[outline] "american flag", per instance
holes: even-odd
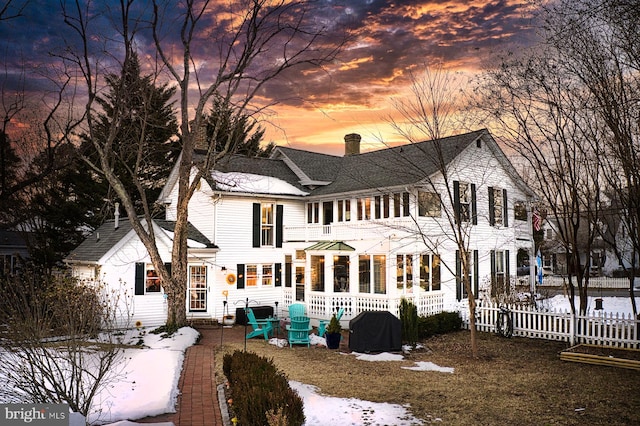
[[[534,230],[538,232],[541,228],[542,218],[538,210],[536,208],[533,212],[532,221]]]

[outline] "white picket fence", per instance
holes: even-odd
[[[626,317],[620,314],[599,313],[588,315],[573,315],[570,311],[556,312],[542,309],[538,309],[534,306],[522,305],[505,305],[511,312],[514,336],[552,340],[566,341],[573,345],[580,343],[614,347],[640,348],[640,320],[636,319],[630,314]],[[495,326],[500,306],[484,301],[477,304],[476,311],[476,329],[485,332],[495,332]],[[469,328],[469,314],[468,309],[460,309],[464,327]]]

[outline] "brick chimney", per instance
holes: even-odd
[[[348,156],[360,154],[360,146],[361,136],[355,133],[351,133],[344,136],[345,144],[345,156]]]
[[[193,144],[195,150],[202,150],[206,151],[208,148],[207,136],[206,133],[207,129],[207,125],[205,119],[203,118],[198,129],[195,128],[195,120],[190,121],[191,130],[193,134],[194,140],[194,146]]]

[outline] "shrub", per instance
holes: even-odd
[[[399,309],[401,324],[402,341],[415,346],[418,340],[419,331],[418,324],[418,320],[417,307],[410,301],[404,298],[402,298]]]
[[[331,319],[326,329],[326,332],[332,334],[337,333],[341,333],[342,329],[340,323],[335,314],[334,314]]]
[[[419,330],[419,338],[426,338],[434,335],[443,334],[455,331],[460,330],[462,325],[462,320],[457,312],[443,312],[429,316],[420,317],[418,326]]]
[[[226,354],[223,358],[223,371],[228,380],[232,403],[231,408],[238,420],[238,424],[255,425],[265,425],[285,418],[288,425],[297,426],[304,424],[303,402],[299,395],[289,386],[288,381],[284,374],[277,370],[272,360],[260,357],[254,353],[236,351],[232,354]]]

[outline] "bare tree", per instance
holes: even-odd
[[[410,155],[403,156],[406,163],[405,172],[415,174],[415,182],[420,182],[419,190],[437,197],[438,214],[433,226],[423,226],[417,217],[413,217],[413,225],[407,232],[418,232],[417,236],[428,250],[439,256],[441,267],[446,268],[456,279],[456,287],[462,286],[468,303],[471,351],[474,357],[478,357],[478,346],[476,330],[476,300],[479,296],[479,290],[472,281],[474,266],[480,260],[472,249],[477,243],[477,221],[479,213],[471,207],[467,208],[460,203],[462,192],[469,193],[475,198],[475,188],[490,186],[492,181],[496,182],[491,158],[480,156],[474,160],[472,185],[465,189],[460,181],[472,178],[465,175],[467,163],[462,164],[452,159],[452,152],[456,152],[456,140],[445,137],[454,135],[456,128],[456,113],[461,110],[461,77],[439,65],[435,67],[426,67],[423,73],[411,75],[411,96],[393,101],[399,118],[388,118],[391,124],[410,144],[413,149],[421,150],[420,160]],[[419,211],[428,210],[429,199],[421,200],[418,195]],[[457,254],[455,261],[449,255],[450,261],[445,254],[454,250]],[[485,218],[489,224],[495,218],[490,211]],[[511,287],[506,279],[502,288],[507,290]],[[494,294],[499,283],[492,283],[492,291]],[[533,195],[528,189],[527,197]],[[505,219],[501,210],[498,214]],[[499,197],[504,198],[501,190]],[[434,142],[425,144],[425,140]],[[499,157],[503,154],[494,152]],[[478,137],[484,133],[478,132]]]
[[[23,11],[26,7],[29,1],[30,0],[6,0],[3,5],[0,6],[0,21],[12,19],[17,18],[21,16]]]
[[[120,327],[127,327],[121,319],[129,316],[126,292],[111,292],[96,282],[90,287],[72,280],[59,277],[48,281],[34,270],[26,270],[18,276],[7,277],[0,280],[0,287],[3,297],[0,313],[0,323],[4,325],[0,338],[1,355],[0,372],[4,385],[0,392],[4,401],[15,403],[67,403],[72,410],[86,417],[92,407],[93,400],[100,391],[120,378],[121,371],[116,367],[122,359],[123,351],[121,339],[114,331]]]
[[[568,69],[582,84],[589,97],[585,105],[597,119],[589,122],[592,127],[592,140],[600,144],[593,148],[602,166],[602,175],[608,189],[607,214],[600,217],[607,227],[596,227],[614,253],[629,279],[630,298],[634,314],[637,315],[634,291],[634,279],[640,269],[640,127],[640,33],[638,5],[633,2],[614,0],[604,0],[595,3],[586,1],[561,2],[547,13],[555,18],[552,22],[554,31],[550,41],[554,47],[565,54]]]
[[[600,2],[562,1],[541,9],[541,43],[534,48],[506,56],[499,67],[486,73],[478,91],[481,96],[476,106],[488,113],[487,120],[494,120],[513,143],[511,147],[523,157],[535,175],[535,181],[560,235],[560,240],[571,262],[569,280],[572,297],[575,288],[571,279],[575,275],[580,301],[580,312],[586,312],[589,275],[589,261],[596,237],[611,235],[613,222],[605,229],[602,222],[611,218],[611,202],[622,203],[618,210],[627,237],[637,248],[638,198],[637,186],[638,168],[638,60],[636,23],[637,10],[626,2],[604,0]],[[618,201],[602,195],[620,193]],[[608,241],[615,245],[620,234]],[[633,277],[629,285],[633,296]]]
[[[323,40],[328,30],[308,13],[315,2],[274,0],[243,0],[235,2],[224,2],[183,0],[177,8],[174,1],[161,2],[153,0],[150,26],[158,62],[154,68],[165,72],[177,86],[180,133],[183,148],[178,167],[178,196],[170,273],[166,267],[157,249],[150,207],[154,201],[142,197],[144,209],[142,218],[137,215],[131,197],[119,176],[113,170],[115,136],[126,111],[115,111],[106,139],[99,143],[94,139],[96,98],[102,86],[101,76],[109,64],[96,62],[95,57],[113,60],[106,54],[114,40],[105,34],[92,34],[90,18],[98,15],[81,1],[63,10],[66,22],[75,35],[79,49],[67,49],[59,55],[81,72],[88,99],[85,110],[86,132],[98,153],[99,163],[93,164],[106,178],[124,206],[133,228],[146,248],[168,296],[168,310],[167,327],[178,327],[186,322],[187,242],[188,204],[201,179],[222,158],[232,153],[234,139],[232,134],[220,134],[225,125],[217,126],[204,155],[194,156],[195,141],[199,130],[204,124],[206,106],[215,96],[238,114],[254,113],[266,107],[254,99],[265,84],[287,70],[300,66],[321,66],[334,58],[341,47]],[[120,67],[126,65],[135,46],[134,41],[144,28],[144,11],[135,16],[136,6],[145,2],[121,1],[118,10],[118,40],[123,56]],[[144,145],[140,143],[138,156],[144,155]],[[220,142],[226,138],[226,142],[220,151]],[[136,174],[135,167],[129,173]]]

